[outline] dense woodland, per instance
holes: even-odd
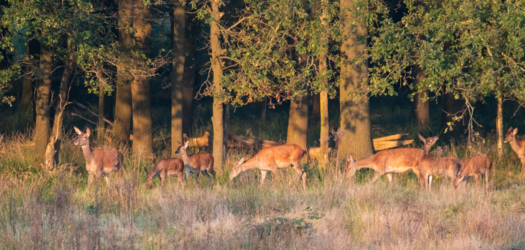
[[[504,141],[508,127],[519,128],[517,135],[524,133],[525,67],[525,5],[524,1],[454,0],[240,0],[1,0],[0,73],[0,139],[0,182],[13,183],[0,188],[0,195],[21,185],[19,197],[34,197],[32,190],[42,190],[34,201],[18,201],[14,194],[5,200],[5,218],[14,218],[11,206],[46,203],[44,213],[58,209],[79,209],[90,216],[65,219],[78,220],[71,240],[45,233],[22,244],[15,234],[25,226],[0,223],[0,243],[15,248],[66,248],[82,242],[92,244],[92,248],[142,248],[142,243],[160,248],[173,245],[201,248],[211,241],[218,248],[356,248],[444,248],[453,247],[523,248],[523,207],[521,167],[518,157]],[[494,174],[491,189],[505,199],[478,191],[468,198],[446,187],[435,197],[412,193],[411,187],[418,186],[413,175],[400,179],[403,188],[395,187],[388,191],[358,187],[349,190],[339,176],[345,172],[346,154],[358,161],[380,151],[374,148],[373,138],[405,133],[414,141],[409,147],[422,148],[417,135],[439,136],[437,155],[449,155],[465,159],[473,155],[488,153],[498,174]],[[257,174],[240,178],[229,191],[222,189],[233,164],[244,155],[253,155],[262,148],[228,148],[228,136],[240,136],[297,145],[306,150],[319,147],[322,156],[305,164],[308,192],[282,195],[288,184],[277,178],[276,191],[251,189],[239,190],[243,183],[256,183]],[[209,152],[213,157],[213,167],[218,173],[219,188],[210,193],[203,189],[163,195],[177,207],[166,212],[162,200],[149,201],[151,193],[138,194],[138,183],[145,184],[142,169],[163,158],[181,158],[176,152],[188,138],[204,136],[207,131],[210,139],[209,147],[191,147],[190,152]],[[84,188],[87,178],[81,151],[71,140],[77,138],[74,127],[90,131],[92,148],[114,147],[124,154],[126,184],[118,187],[119,193],[74,194],[76,186]],[[148,217],[150,211],[155,216],[166,213],[178,219],[191,214],[181,227],[192,228],[199,223],[230,215],[234,225],[255,223],[255,238],[246,240],[230,227],[234,240],[175,229],[177,243],[169,241],[171,219],[164,222]],[[126,242],[126,236],[116,233],[114,238],[93,233],[78,224],[102,223],[101,214],[113,214],[124,224],[141,220],[141,233],[157,235]],[[347,209],[343,222],[332,222],[339,236],[351,235],[352,242],[321,243],[302,234],[315,234],[312,226],[324,228],[303,218],[332,218],[334,209]],[[414,218],[394,225],[401,238],[411,235],[406,242],[401,242],[378,226],[374,232],[365,230],[366,217],[355,219],[371,211],[383,212],[387,219],[377,219],[377,225],[390,221],[388,215]],[[467,241],[438,243],[454,234],[450,228],[465,222],[471,213],[481,207],[491,212],[476,215],[467,229],[458,229],[461,239],[478,239],[478,244]],[[421,237],[417,220],[439,228]],[[412,211],[408,204],[414,207],[430,206],[426,214]],[[369,171],[358,171],[357,182],[368,179]],[[384,245],[369,239],[378,234],[391,245]],[[265,218],[264,222],[252,223],[249,216]],[[502,206],[511,210],[500,211],[493,204],[512,204]],[[275,217],[279,204],[283,204],[281,217]],[[34,218],[35,210],[27,210],[27,218]],[[491,226],[483,224],[486,217],[493,218]],[[194,206],[189,201],[202,198],[202,202]],[[301,218],[291,212],[303,208]],[[452,207],[439,212],[439,204]],[[370,199],[374,200],[369,210],[365,205]],[[488,228],[495,234],[479,233]],[[200,217],[189,210],[207,214]],[[322,240],[333,236],[321,235]]]

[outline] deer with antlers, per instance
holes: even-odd
[[[114,148],[110,148],[100,149],[91,150],[90,146],[90,142],[89,138],[91,134],[89,128],[87,128],[86,133],[82,132],[81,130],[76,127],[74,128],[79,137],[74,141],[74,145],[81,146],[86,163],[86,169],[88,173],[88,188],[91,184],[94,176],[98,177],[104,176],[107,184],[109,185],[109,174],[112,172],[116,172],[120,179],[122,180],[123,168],[123,155],[118,150]]]
[[[485,182],[485,189],[489,187],[488,182],[489,173],[491,169],[492,165],[492,161],[487,157],[487,154],[480,154],[467,159],[463,165],[460,173],[454,180],[453,184],[456,189],[460,182],[466,178],[472,176],[474,176],[477,185],[479,185],[479,178],[481,175]]]
[[[419,136],[420,140],[422,140],[425,144],[424,151],[425,151],[421,158],[420,163],[419,169],[420,173],[420,180],[422,188],[425,188],[429,191],[431,191],[432,178],[435,176],[446,176],[450,178],[450,180],[454,180],[457,176],[463,165],[462,161],[457,158],[453,157],[433,157],[427,156],[431,146],[437,141],[437,139],[430,142],[420,135]]]
[[[163,159],[157,162],[154,168],[151,172],[148,172],[147,168],[144,169],[147,175],[147,183],[145,184],[147,188],[151,188],[153,184],[153,180],[158,176],[161,181],[160,187],[164,187],[164,183],[167,177],[176,175],[181,186],[184,187],[183,176],[184,164],[182,160],[177,158],[169,158],[167,159]]]
[[[354,162],[353,157],[349,155],[347,156],[346,177],[350,178],[354,176],[357,170],[364,168],[374,169],[375,173],[369,184],[373,183],[383,175],[386,174],[388,180],[391,185],[392,181],[393,173],[404,173],[409,171],[413,171],[419,179],[420,177],[419,167],[421,158],[425,155],[433,144],[438,140],[438,136],[426,138],[421,137],[425,145],[424,150],[413,148],[400,148],[381,151],[370,157],[358,160]]]
[[[189,140],[184,144],[180,144],[178,148],[175,153],[182,156],[182,159],[184,163],[185,175],[185,179],[187,179],[190,172],[196,174],[196,182],[199,186],[198,178],[201,171],[206,178],[209,186],[210,182],[210,176],[208,172],[213,175],[211,186],[213,187],[216,176],[216,173],[213,168],[214,163],[214,159],[212,155],[207,153],[196,154],[188,155],[186,150],[189,144]]]
[[[299,180],[302,180],[303,189],[306,190],[306,174],[300,164],[301,160],[306,153],[306,150],[295,144],[286,144],[284,145],[272,146],[261,149],[255,156],[245,162],[243,158],[234,166],[230,174],[229,179],[232,180],[242,172],[251,169],[259,169],[261,172],[261,185],[263,185],[268,171],[276,174],[278,169],[292,166],[299,176]]]
[[[523,139],[516,139],[516,135],[519,129],[510,127],[505,136],[504,142],[510,144],[513,150],[518,156],[521,162],[522,166],[522,178],[524,178],[525,176],[525,140]]]

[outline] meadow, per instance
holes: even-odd
[[[151,169],[156,160],[166,157],[168,153],[167,145],[156,143],[156,158],[142,160],[131,156],[128,148],[120,147],[125,156],[124,182],[113,181],[109,186],[102,180],[88,189],[84,160],[80,148],[72,144],[75,136],[70,127],[81,122],[72,117],[66,117],[66,138],[63,142],[58,167],[51,173],[32,167],[31,128],[21,129],[26,118],[9,112],[0,123],[4,131],[10,131],[0,146],[0,249],[7,249],[314,249],[525,249],[525,189],[520,178],[520,162],[515,153],[506,144],[504,158],[496,159],[494,134],[489,131],[470,144],[469,152],[488,152],[495,163],[487,191],[474,185],[464,185],[455,190],[449,180],[438,178],[431,193],[421,190],[414,173],[395,175],[393,185],[389,187],[385,177],[372,185],[367,184],[374,172],[361,169],[353,180],[343,178],[345,168],[335,169],[334,160],[328,168],[320,168],[316,162],[303,160],[307,175],[307,191],[302,190],[292,169],[280,171],[280,178],[272,178],[261,187],[258,183],[259,171],[246,171],[233,181],[227,180],[234,161],[246,156],[253,156],[256,152],[249,150],[231,149],[223,169],[217,169],[217,182],[213,189],[205,186],[205,178],[200,176],[201,186],[196,187],[194,174],[189,178],[184,189],[179,186],[175,177],[169,177],[165,188],[160,188],[158,178],[153,189],[146,189],[144,167]],[[276,110],[271,112],[264,126],[248,116],[250,112],[240,109],[232,117],[231,131],[266,139],[281,140],[285,139],[287,113]],[[407,132],[410,138],[416,138],[418,131],[410,125],[409,114],[403,105],[388,110],[382,105],[372,106],[373,136]],[[464,159],[467,152],[465,139],[447,140],[444,136],[431,151]],[[211,124],[199,114],[194,131],[197,136],[211,129]],[[312,123],[309,136],[313,145],[319,124]],[[157,138],[167,133],[168,126],[155,130]],[[192,152],[210,151],[205,147]],[[417,142],[411,147],[420,147],[421,143]],[[335,116],[331,125],[338,124]]]

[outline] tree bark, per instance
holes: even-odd
[[[37,87],[36,100],[36,120],[34,140],[35,146],[33,166],[38,167],[45,158],[46,147],[47,147],[50,135],[50,97],[52,78],[52,53],[43,43],[41,46],[40,63],[41,79]]]
[[[340,97],[340,123],[341,128],[347,131],[343,137],[340,149],[342,155],[351,154],[356,159],[360,159],[372,155],[373,151],[373,146],[371,136],[371,126],[369,112],[369,102],[367,94],[367,62],[363,55],[366,53],[366,43],[358,37],[367,35],[367,30],[360,17],[365,15],[360,15],[354,16],[356,8],[353,0],[341,0],[340,6],[341,11],[340,16],[344,25],[342,32],[343,35],[341,53],[343,58],[341,70]]]
[[[153,154],[152,143],[152,127],[151,104],[150,87],[149,78],[141,77],[135,77],[131,85],[132,99],[133,141],[132,148],[134,156],[149,158]],[[135,4],[133,19],[133,27],[135,31],[134,35],[135,39],[136,48],[140,49],[148,57],[151,38],[152,28],[148,20],[149,20],[150,12],[149,7],[144,7],[142,0],[136,0]]]
[[[172,88],[171,99],[171,109],[172,113],[171,120],[171,157],[176,157],[175,151],[178,149],[179,143],[184,143],[182,134],[183,134],[183,88],[185,57],[184,44],[185,46],[185,9],[179,1],[174,1],[174,9],[171,14],[173,37],[172,43],[173,55]]]
[[[296,144],[306,149],[307,147],[307,138],[308,116],[308,95],[305,95],[303,98],[291,101],[289,118],[287,136],[287,144]]]
[[[122,53],[119,59],[119,65],[117,71],[116,96],[115,109],[115,114],[113,130],[113,134],[114,142],[118,144],[128,144],[131,133],[132,102],[131,85],[130,79],[128,75],[131,67],[130,62],[129,53],[133,45],[133,42],[130,36],[126,31],[127,27],[132,27],[132,9],[130,0],[122,0],[119,4],[119,21],[118,25],[119,29],[119,37],[120,49]]]
[[[326,90],[322,90],[319,95],[320,122],[320,143],[321,149],[323,153],[323,165],[327,166],[328,162],[328,154],[329,132],[329,124],[328,101],[328,95]],[[328,39],[329,35],[327,31],[321,35],[321,42],[322,50],[319,57],[319,73],[322,77],[327,73],[327,69]],[[327,9],[328,0],[321,0],[322,13],[321,16],[321,23],[324,27],[327,27],[328,10]],[[323,79],[322,81],[323,89],[328,89],[328,79]],[[314,101],[314,111],[316,106]],[[328,31],[328,28],[324,29]]]
[[[33,91],[34,93],[33,86],[31,76],[28,71],[30,71],[29,66],[25,66],[25,67],[24,71],[25,75],[23,79],[23,84],[22,97],[20,107],[22,112],[27,114],[31,114],[32,113],[33,105]],[[30,47],[28,43],[26,46],[26,57],[30,57]]]
[[[313,121],[317,121],[319,120],[321,115],[321,112],[320,107],[321,109],[320,102],[320,94],[314,94],[312,97],[312,112],[311,116]],[[321,71],[321,69],[318,70]]]
[[[426,130],[430,129],[429,103],[427,98],[424,102],[425,95],[428,99],[429,93],[428,89],[419,93],[415,93],[413,103],[413,117],[417,125],[420,130]],[[418,65],[414,69],[414,86],[419,86],[422,81],[427,77],[424,72]],[[417,87],[413,89],[417,92]]]
[[[190,135],[192,134],[193,118],[193,106],[194,92],[195,72],[195,68],[194,47],[190,40],[186,38],[186,44],[185,48],[188,53],[187,58],[185,61],[184,75],[183,86],[183,94],[182,98],[183,104],[183,133]]]
[[[503,99],[504,98],[501,97],[497,98],[497,116],[496,120],[497,140],[497,153],[500,160],[503,155],[503,142],[504,138],[503,121]]]
[[[222,92],[222,85],[221,81],[223,74],[222,65],[220,57],[222,53],[222,50],[219,38],[220,34],[220,30],[218,25],[221,15],[219,8],[220,0],[212,0],[211,3],[213,20],[210,26],[210,42],[212,54],[211,62],[213,74],[213,89],[214,93],[213,106],[213,115],[212,119],[214,132],[213,137],[213,146],[214,168],[217,169],[222,169],[224,149],[224,125],[223,120],[224,116],[223,111],[223,101],[216,97]]]
[[[100,84],[99,89],[99,97],[98,116],[98,128],[97,130],[98,140],[101,145],[104,141],[105,131],[105,122],[104,120],[105,116],[104,112],[105,104],[105,98],[104,87],[106,87],[102,84]]]

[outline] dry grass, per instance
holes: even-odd
[[[231,151],[225,171],[218,171],[218,185],[213,189],[196,187],[193,177],[183,190],[176,182],[176,178],[169,178],[165,188],[144,189],[145,175],[141,170],[144,166],[150,167],[151,162],[135,161],[126,156],[125,182],[107,186],[103,181],[87,190],[84,164],[80,149],[71,145],[71,140],[65,140],[60,162],[68,163],[51,175],[31,168],[31,147],[26,147],[29,135],[20,134],[6,137],[0,157],[0,249],[162,249],[174,247],[191,249],[375,249],[525,249],[525,188],[514,176],[520,161],[511,153],[505,156],[507,160],[498,163],[496,175],[491,176],[492,185],[488,192],[474,187],[453,189],[450,182],[438,180],[432,193],[420,191],[414,176],[404,175],[396,176],[395,183],[390,189],[384,179],[371,186],[363,183],[370,179],[370,173],[361,172],[357,181],[341,180],[341,172],[320,170],[313,164],[308,165],[308,190],[303,192],[293,171],[281,171],[281,178],[269,182],[263,187],[257,186],[258,174],[255,170],[243,173],[233,182],[228,182],[227,177],[232,162],[244,155],[254,152]]]

